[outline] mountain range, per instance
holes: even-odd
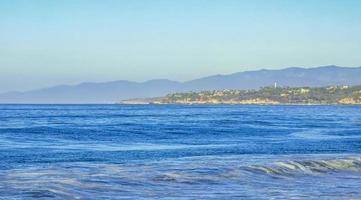
[[[96,83],[88,82],[75,85],[64,85],[22,92],[9,92],[0,94],[0,103],[33,103],[37,104],[46,103],[53,104],[74,103],[114,103],[120,100],[135,98],[145,98],[163,96],[169,93],[180,92],[210,90],[233,89],[257,89],[262,87],[271,86],[275,83],[279,86],[299,87],[303,86],[316,87],[340,85],[361,85],[361,67],[342,67],[341,66],[325,66],[310,68],[293,67],[276,70],[268,70],[264,69],[255,71],[249,71],[241,72],[225,75],[215,75],[184,82],[180,82],[163,79],[150,80],[145,82],[136,82],[121,80],[117,81]]]

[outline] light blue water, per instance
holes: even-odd
[[[361,107],[353,106],[247,106],[225,105],[214,106],[144,105],[0,105],[0,199],[361,199]]]

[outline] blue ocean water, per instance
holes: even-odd
[[[0,199],[361,199],[361,107],[353,106],[274,106],[218,105],[0,105]]]

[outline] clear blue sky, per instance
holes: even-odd
[[[11,90],[24,90],[58,84],[72,84],[84,81],[105,81],[123,79],[139,81],[158,78],[166,78],[176,80],[187,80],[213,74],[220,74],[264,68],[280,68],[290,66],[303,66],[307,67],[332,64],[352,67],[361,65],[361,0],[355,0],[243,0],[126,0],[15,0],[0,0],[0,92]]]

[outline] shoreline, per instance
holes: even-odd
[[[246,104],[238,103],[240,104],[234,103],[117,103],[115,104],[124,105],[255,105],[274,106],[361,106],[361,104],[289,104],[285,103],[273,104],[260,104],[254,103]]]

